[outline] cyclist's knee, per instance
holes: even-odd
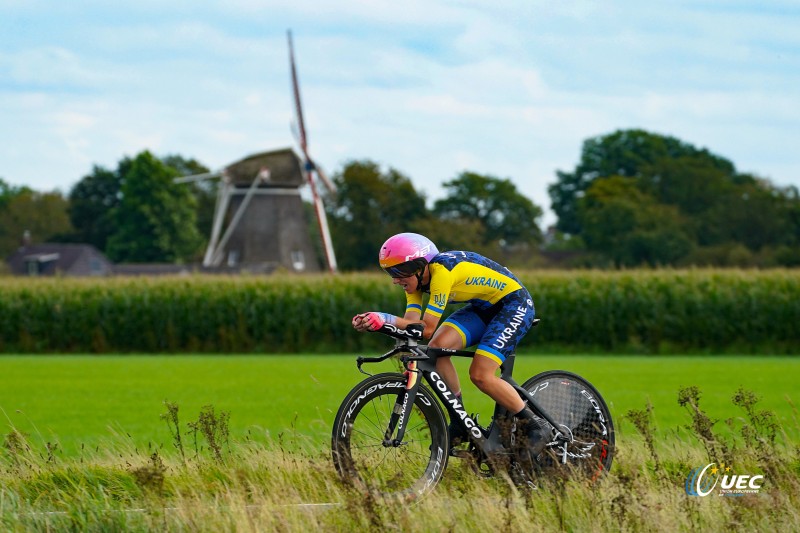
[[[494,378],[494,374],[492,372],[488,372],[483,369],[477,368],[470,368],[470,378],[472,382],[477,388],[483,392],[486,392],[487,387],[489,387],[491,383]]]
[[[488,358],[481,356],[475,356],[470,367],[469,372],[471,381],[483,392],[488,394],[497,378],[495,376],[498,366],[495,362]]]
[[[458,350],[464,347],[462,339],[455,330],[449,327],[441,327],[437,329],[428,345],[434,348],[442,348]]]

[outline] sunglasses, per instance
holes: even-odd
[[[420,270],[419,265],[408,265],[404,264],[391,267],[384,268],[384,270],[390,277],[395,278],[405,278],[417,274]]]

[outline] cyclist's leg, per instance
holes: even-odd
[[[475,313],[472,306],[468,305],[452,313],[436,332],[428,346],[439,348],[462,349],[471,345],[479,339],[487,326]],[[463,403],[459,378],[451,357],[439,357],[436,364],[437,371],[455,394],[461,409],[463,409]],[[445,403],[450,419],[450,423],[448,429],[452,446],[457,446],[467,440],[467,435],[466,431],[457,420],[459,415],[451,405]]]
[[[486,329],[486,325],[476,313],[471,305],[467,305],[451,314],[435,332],[428,346],[438,348],[463,349],[476,343],[483,335]],[[450,357],[442,357],[437,360],[437,370],[451,389],[458,394],[460,390],[460,384],[458,376]]]
[[[512,413],[517,413],[524,407],[524,403],[512,386],[495,374],[507,357],[512,356],[518,343],[530,328],[535,317],[535,310],[529,294],[525,289],[520,289],[502,300],[498,309],[490,319],[480,339],[470,371],[470,377],[477,387]]]
[[[470,370],[470,377],[473,383],[482,391],[508,410],[516,419],[520,420],[519,432],[527,436],[528,450],[531,459],[535,459],[547,444],[547,431],[543,421],[526,405],[517,392],[511,385],[496,375],[500,365],[491,358],[481,355],[475,355]]]
[[[428,346],[436,348],[464,349],[462,338],[456,330],[450,327],[441,327],[435,332]],[[454,365],[450,357],[439,357],[436,361],[436,369],[453,392],[459,395],[461,387],[458,375]]]
[[[527,435],[534,454],[538,454],[545,443],[544,436],[546,432],[542,422],[524,402],[513,387],[495,374],[506,358],[513,354],[518,343],[530,328],[535,317],[535,310],[529,293],[523,289],[504,299],[501,309],[492,317],[480,341],[470,371],[470,377],[477,387],[496,401],[522,422],[523,430]]]
[[[470,367],[470,378],[477,388],[489,396],[499,404],[504,407],[511,413],[516,413],[522,410],[525,405],[516,390],[509,384],[496,375],[499,368],[500,364],[494,360],[481,354],[476,354]]]

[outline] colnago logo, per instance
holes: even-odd
[[[759,493],[764,481],[764,475],[744,475],[731,473],[731,467],[723,464],[717,467],[715,463],[711,463],[703,467],[699,467],[691,471],[685,480],[685,490],[687,495],[703,497],[710,495],[719,484],[719,496],[743,496],[747,494],[755,494]]]
[[[409,398],[411,396],[409,392],[405,392],[403,402],[400,412],[400,417],[397,424],[396,430],[398,436],[402,430],[403,432],[404,430],[405,416]]]
[[[524,322],[527,311],[527,307],[518,307],[514,316],[509,322],[508,327],[504,328],[501,333],[495,341],[492,346],[497,349],[502,349],[511,338],[517,330]]]
[[[454,411],[464,423],[470,433],[474,438],[479,439],[483,437],[481,430],[477,423],[469,417],[463,406],[448,388],[446,384],[438,373],[434,371],[431,374],[431,379],[434,385],[442,394],[448,404],[452,407]]]

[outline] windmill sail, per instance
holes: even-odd
[[[317,189],[318,180],[331,192],[335,192],[335,187],[314,163],[309,154],[291,38],[289,33],[289,51],[298,133],[301,156],[292,147],[258,153],[230,164],[220,171],[176,178],[177,183],[187,183],[209,179],[220,179],[211,233],[203,262],[203,268],[226,270],[233,269],[254,272],[270,272],[280,268],[295,272],[319,272],[322,266],[309,232],[305,206],[299,189],[307,182],[310,187],[328,270],[335,273],[337,266],[322,199]]]
[[[327,263],[329,271],[333,273],[337,271],[337,264],[322,199],[317,190],[314,174],[320,179],[330,192],[335,192],[335,187],[320,170],[310,157],[308,149],[308,141],[303,116],[297,71],[294,56],[292,37],[290,30],[287,34],[289,50],[291,74],[297,121],[298,140],[304,159],[303,171],[309,184],[314,204]]]

